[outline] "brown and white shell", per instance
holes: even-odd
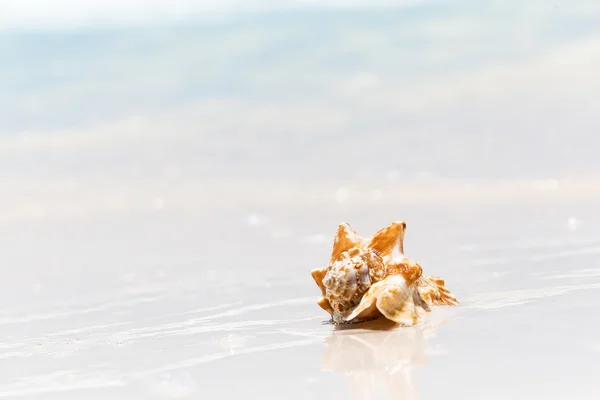
[[[323,269],[314,269],[311,273],[323,295],[317,304],[331,315],[334,323],[355,323],[375,319],[382,316],[404,326],[412,326],[422,321],[432,305],[458,305],[457,300],[445,286],[444,280],[438,278],[423,276],[421,265],[405,257],[403,244],[406,225],[404,221],[396,221],[376,233],[372,237],[367,239],[360,236],[346,223],[340,224],[335,238],[331,257],[328,266]]]

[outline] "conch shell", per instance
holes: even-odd
[[[376,233],[369,239],[361,237],[346,223],[341,223],[338,227],[329,264],[325,269],[313,269],[311,275],[323,293],[317,304],[330,314],[335,324],[362,322],[375,319],[382,316],[403,326],[412,326],[422,321],[432,305],[457,305],[458,301],[446,287],[444,280],[436,277],[423,276],[421,265],[405,257],[403,244],[406,225],[405,221],[396,221]]]

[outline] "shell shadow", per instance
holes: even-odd
[[[345,324],[335,325],[335,331],[342,331],[365,330],[374,331],[387,331],[395,329],[403,329],[396,323],[392,321],[382,317],[378,318],[378,319],[351,324]]]

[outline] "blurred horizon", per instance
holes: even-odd
[[[144,9],[136,1],[79,3],[66,1],[49,8],[31,1],[4,1],[0,19],[0,105],[4,111],[0,124],[0,195],[4,201],[0,219],[9,220],[101,211],[182,207],[206,210],[234,200],[278,204],[320,204],[324,202],[442,202],[508,202],[512,198],[571,201],[598,200],[600,171],[594,138],[598,128],[600,47],[600,5],[592,1],[558,2],[436,1],[379,2],[377,6],[365,6],[365,2],[282,2],[220,3],[183,1],[147,3]]]

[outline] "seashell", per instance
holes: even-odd
[[[336,234],[329,264],[326,268],[312,270],[311,274],[320,289],[322,295],[317,304],[331,315],[335,324],[354,323],[376,319],[382,316],[403,326],[412,326],[424,320],[431,305],[455,305],[459,302],[445,286],[445,282],[441,278],[424,276],[421,266],[404,255],[404,235],[407,224],[403,221],[396,221],[376,233],[369,239],[361,237],[346,223],[341,223]]]

